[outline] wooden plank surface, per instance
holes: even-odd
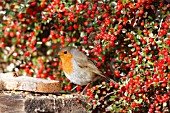
[[[59,81],[55,80],[49,80],[38,78],[31,77],[25,76],[19,76],[15,77],[14,74],[15,73],[0,73],[0,90],[17,90],[30,91],[35,92],[50,93],[57,92],[61,90],[61,87]]]
[[[10,95],[0,95],[0,113],[26,113],[24,109],[24,104],[25,100],[23,99],[24,98],[18,95],[14,95],[8,96]]]
[[[1,91],[0,98],[0,113],[89,113],[91,112],[87,110],[87,101],[83,95],[70,95],[58,96],[54,95],[42,96],[44,95],[37,96],[28,94],[28,95],[19,94],[15,94],[9,95],[11,94],[5,95],[7,94],[3,95]]]

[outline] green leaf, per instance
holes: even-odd
[[[143,99],[141,97],[138,102],[140,105],[143,101]]]
[[[147,17],[152,20],[154,19],[150,16]]]
[[[99,90],[97,90],[97,93],[100,94],[102,92]]]
[[[116,97],[117,99],[117,96],[111,96],[109,99],[109,101],[111,101],[115,100]]]
[[[50,55],[53,51],[53,49],[49,49],[47,52],[47,55]]]
[[[114,110],[112,105],[108,106],[106,109],[107,111],[111,111]]]
[[[134,94],[130,97],[133,99],[135,99],[135,95]]]
[[[126,4],[126,0],[122,0],[122,4],[125,5]]]
[[[115,27],[116,31],[118,28],[118,24],[116,24]]]
[[[153,65],[154,63],[150,61],[146,62],[150,65]]]
[[[138,30],[137,34],[140,35],[141,35],[142,32],[139,27]]]
[[[99,97],[97,93],[95,96],[95,99],[99,99]]]
[[[113,106],[112,106],[114,111],[117,112],[121,112],[119,111],[123,108],[120,107],[117,107],[115,103]]]
[[[131,51],[134,52],[135,50],[135,48],[132,48]]]
[[[16,38],[12,38],[12,42],[13,44],[17,44]]]
[[[136,42],[137,45],[140,45],[141,43],[138,39]]]
[[[128,47],[133,47],[133,45],[132,44],[128,44]]]
[[[56,6],[56,9],[58,9],[58,3]]]

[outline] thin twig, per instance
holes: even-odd
[[[160,30],[161,26],[162,28],[162,23],[163,19],[162,17],[160,24],[159,25],[158,34]],[[158,35],[157,34],[157,36],[158,36]]]
[[[16,47],[14,46],[13,45],[10,49],[9,53],[7,54],[7,58],[15,51]]]
[[[100,98],[100,101],[104,100],[105,98],[115,93],[116,92],[111,92],[109,93],[108,93],[103,97]]]

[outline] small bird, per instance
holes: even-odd
[[[97,80],[102,77],[109,79],[101,73],[98,68],[94,65],[92,61],[88,59],[88,57],[82,52],[76,48],[74,47],[64,47],[59,50],[58,55],[60,58],[62,63],[62,67],[63,71],[66,76],[72,83],[83,86],[84,85],[88,85],[93,82]]]

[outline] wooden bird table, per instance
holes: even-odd
[[[14,73],[0,73],[0,113],[87,113],[89,112],[86,107],[87,105],[85,97],[81,95],[74,95],[70,94],[64,95],[60,93],[61,87],[59,81],[55,80],[48,80],[24,76],[18,76],[16,77]]]

